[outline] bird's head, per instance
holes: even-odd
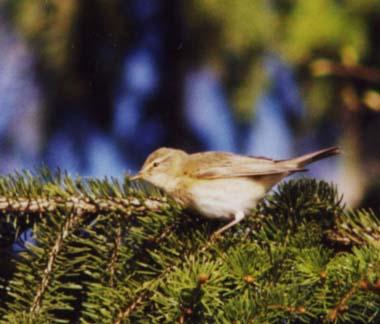
[[[139,172],[131,178],[131,180],[142,179],[151,183],[158,187],[170,192],[176,184],[182,171],[182,167],[188,155],[187,153],[181,150],[164,147],[156,150],[148,156]]]

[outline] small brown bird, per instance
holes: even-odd
[[[316,161],[339,153],[339,147],[330,147],[298,157],[286,160],[274,160],[266,158],[245,156],[224,152],[208,152],[189,154],[181,150],[169,148],[160,148],[149,155],[139,173],[130,179],[143,179],[162,189],[185,207],[195,211],[207,218],[221,219],[228,220],[228,224],[219,229],[214,235],[218,235],[242,220],[250,209],[254,208],[270,189],[288,175],[298,172],[306,171],[305,166]]]

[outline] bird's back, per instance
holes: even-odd
[[[225,152],[207,152],[203,153],[190,154],[184,166],[184,174],[190,177],[200,179],[212,179],[238,177],[247,177],[269,175],[302,171],[303,169],[293,165],[288,165],[279,161],[277,161],[265,158],[257,158],[248,156],[244,156]]]

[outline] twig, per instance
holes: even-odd
[[[42,298],[45,291],[48,286],[56,259],[61,250],[63,241],[76,226],[80,218],[81,214],[70,214],[67,219],[62,228],[62,229],[55,240],[54,244],[49,254],[48,262],[43,272],[41,280],[30,308],[30,312],[33,319],[37,316],[40,310]]]
[[[319,59],[312,62],[310,66],[313,74],[318,76],[329,75],[334,75],[342,77],[347,77],[361,79],[369,82],[380,83],[380,70],[375,68],[371,68],[363,66],[357,65],[347,65],[340,63],[335,62],[325,59]]]
[[[42,213],[54,211],[58,209],[69,210],[81,210],[87,213],[112,212],[120,212],[128,215],[131,212],[129,207],[132,206],[134,211],[144,211],[148,210],[153,211],[158,211],[166,208],[170,205],[163,198],[162,200],[150,198],[147,199],[142,202],[136,198],[98,198],[94,199],[87,197],[78,197],[72,196],[67,198],[57,197],[44,197],[32,198],[20,197],[14,198],[4,197],[0,197],[0,212],[27,213]]]
[[[354,284],[351,288],[342,298],[339,302],[334,308],[330,310],[327,316],[327,320],[330,321],[334,322],[337,318],[338,314],[346,310],[348,302],[355,293],[359,287],[359,285],[362,280],[360,280]]]
[[[128,318],[133,311],[137,308],[139,304],[145,300],[149,295],[149,291],[145,290],[124,310],[120,311],[114,323],[115,324],[120,324],[124,319]]]
[[[114,280],[115,270],[117,263],[117,261],[122,243],[122,230],[120,222],[118,222],[118,225],[116,229],[116,236],[114,242],[114,246],[110,260],[110,261],[109,265],[107,269],[109,273],[109,283],[110,287],[114,287]]]

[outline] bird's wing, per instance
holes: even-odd
[[[269,159],[265,158],[258,158],[238,155],[222,152],[207,152],[201,153],[191,154],[184,168],[184,173],[190,177],[204,179],[212,179],[234,177],[257,176],[296,172],[301,171],[305,171],[305,169],[287,166],[286,164]]]

